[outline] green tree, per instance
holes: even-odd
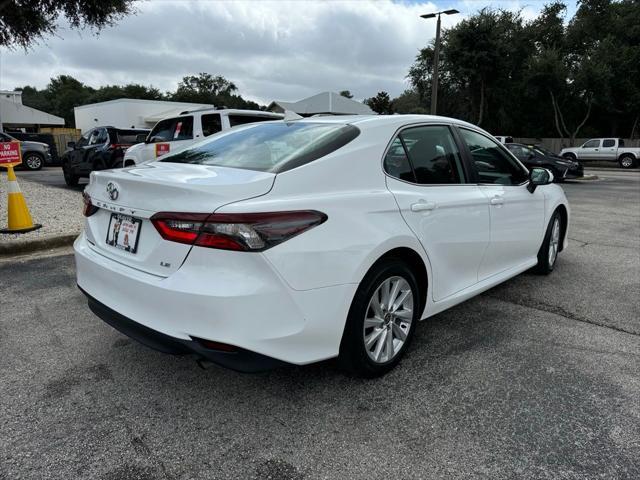
[[[392,114],[393,112],[390,98],[388,93],[384,91],[380,91],[375,97],[365,99],[364,103],[368,105],[373,111],[379,114]]]
[[[116,21],[132,12],[133,0],[3,0],[0,4],[0,46],[5,46],[11,48],[20,47],[27,48],[42,37],[55,33],[59,25],[58,21],[60,17],[65,17],[72,28],[91,28],[99,30],[107,26],[113,25]]]
[[[339,92],[339,95],[346,98],[351,99],[353,98],[353,94],[348,90],[343,90]]]

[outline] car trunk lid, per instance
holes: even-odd
[[[164,277],[176,271],[189,253],[192,246],[163,240],[150,220],[151,216],[159,212],[211,213],[225,204],[263,195],[269,192],[275,179],[275,174],[256,171],[212,166],[154,162],[137,167],[96,172],[92,174],[90,183],[85,190],[98,210],[86,219],[85,231],[92,248],[104,256],[142,271]],[[130,217],[134,219],[134,223],[129,222]]]

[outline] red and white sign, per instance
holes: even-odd
[[[170,144],[168,143],[156,143],[155,146],[155,151],[156,157],[159,157],[170,152]]]
[[[0,142],[0,165],[16,165],[22,163],[21,154],[20,141],[12,141],[10,142]]]

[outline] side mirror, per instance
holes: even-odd
[[[533,193],[538,186],[543,185],[547,185],[553,183],[554,177],[551,171],[547,169],[543,168],[531,168],[529,178],[529,183],[527,186],[528,192]]]
[[[154,137],[146,137],[145,139],[145,143],[154,143],[167,141],[161,137],[157,136],[152,136]]]
[[[145,143],[147,138],[147,134],[138,134],[136,137],[136,143]]]
[[[67,147],[71,149],[75,149],[76,145],[76,142],[72,141],[70,141],[67,143]]]

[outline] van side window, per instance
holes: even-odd
[[[201,116],[201,120],[203,135],[206,137],[219,132],[222,130],[222,126],[220,114],[206,114]]]

